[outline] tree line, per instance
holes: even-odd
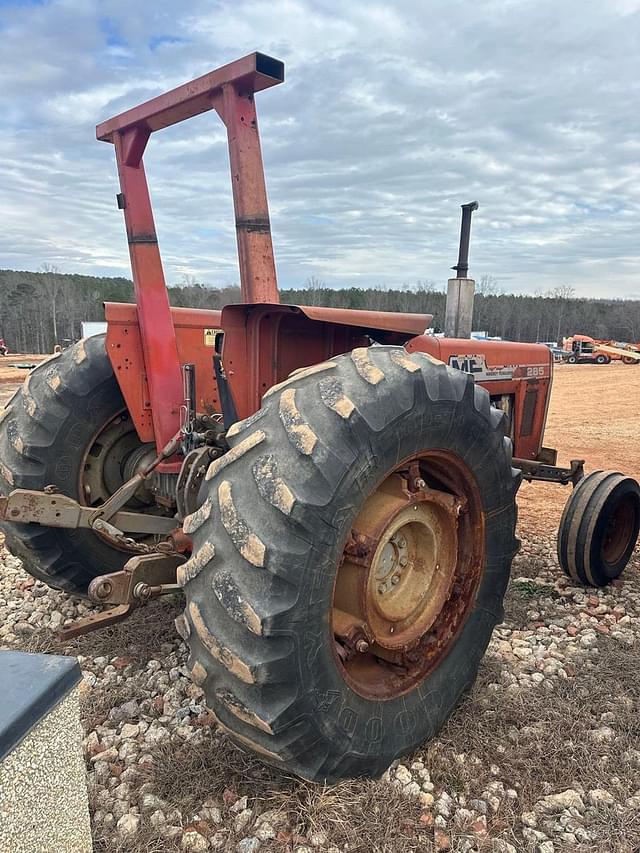
[[[81,322],[104,320],[102,303],[106,301],[133,302],[133,285],[127,278],[104,278],[62,273],[53,267],[45,266],[42,272],[0,271],[0,334],[12,352],[51,353],[56,343],[64,345],[81,337]],[[631,342],[640,342],[640,300],[579,299],[571,286],[562,286],[548,292],[529,295],[502,293],[491,276],[485,275],[477,282],[473,327],[490,335],[517,341],[561,341],[563,336],[579,333],[599,338]],[[284,303],[360,309],[433,314],[433,329],[439,332],[443,329],[446,293],[428,281],[396,289],[377,287],[351,287],[334,289],[311,277],[301,288],[282,290],[281,299]],[[182,283],[169,287],[170,302],[175,306],[218,309],[227,304],[240,301],[240,289],[236,286],[217,288],[198,283],[193,277],[186,277]]]

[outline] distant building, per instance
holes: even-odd
[[[102,321],[83,321],[81,324],[82,339],[100,334],[107,332],[107,323]]]

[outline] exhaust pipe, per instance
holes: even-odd
[[[448,280],[447,296],[445,314],[445,337],[460,338],[470,338],[472,327],[475,281],[468,277],[468,261],[472,213],[479,208],[477,200],[469,203],[461,205],[462,213],[459,248],[458,263],[451,268],[456,271],[456,277]]]

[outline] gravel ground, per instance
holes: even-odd
[[[182,605],[179,598],[154,603],[122,625],[61,645],[53,632],[89,610],[83,602],[50,590],[24,573],[19,560],[3,550],[0,554],[0,642],[3,647],[78,655],[85,677],[81,687],[85,754],[96,853],[153,853],[163,851],[282,851],[340,853],[344,851],[498,851],[634,853],[640,845],[640,682],[636,674],[640,639],[640,556],[637,552],[621,583],[599,592],[568,584],[557,568],[553,541],[524,541],[514,565],[504,622],[496,631],[475,687],[438,738],[376,781],[351,781],[323,788],[281,775],[236,748],[218,731],[203,703],[202,691],[187,677],[185,647],[174,631],[172,621]]]

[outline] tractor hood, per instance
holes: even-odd
[[[358,326],[363,328],[390,331],[413,336],[423,334],[431,324],[433,316],[429,314],[422,314],[387,312],[355,309],[344,309],[313,306],[287,306],[300,311],[312,320],[334,323],[351,326]],[[281,303],[280,308],[285,307]]]

